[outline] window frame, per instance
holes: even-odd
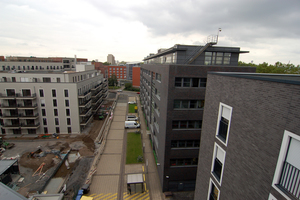
[[[220,190],[217,186],[217,184],[215,184],[215,183],[210,177],[209,187],[208,191],[207,200],[210,200],[210,196],[212,188],[212,183],[214,186],[218,191],[218,195],[217,200],[219,199],[220,195]]]
[[[284,131],[282,142],[280,147],[280,151],[278,157],[273,179],[272,183],[272,187],[284,197],[289,200],[292,199],[289,197],[281,190],[276,186],[280,181],[281,176],[283,167],[284,166],[284,162],[287,156],[286,156],[288,152],[289,148],[290,140],[292,138],[296,140],[300,141],[300,136],[293,133],[289,131],[285,130]]]
[[[220,102],[219,106],[218,117],[216,131],[216,135],[215,135],[216,137],[220,142],[226,146],[227,146],[228,142],[228,138],[229,138],[231,122],[232,114],[232,109],[233,109],[232,107],[221,102]],[[219,137],[222,137],[219,134],[220,123],[222,116],[223,107],[225,107],[229,109],[230,110],[228,122],[228,126],[227,130],[226,141],[225,141]]]
[[[226,157],[226,151],[222,148],[216,143],[215,142],[213,153],[211,168],[211,174],[213,178],[214,176],[214,180],[218,182],[220,186],[221,186],[223,175],[225,163]],[[218,179],[213,172],[214,172],[215,162],[215,160],[217,156],[217,150],[220,149],[224,154],[223,163],[218,159],[222,164],[222,167],[220,176],[220,180],[218,180]]]

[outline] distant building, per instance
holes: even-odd
[[[300,160],[299,156],[300,148],[300,120],[299,116],[300,108],[300,75],[262,74],[231,73],[219,72],[209,72],[205,100],[205,105],[199,155],[199,161],[197,173],[197,181],[194,199],[214,200],[237,199],[260,199],[277,200],[288,199],[292,200],[300,199]]]
[[[133,80],[133,67],[139,67],[141,66],[141,62],[129,62],[124,66],[127,66],[127,80]]]
[[[159,176],[163,191],[179,191],[194,190],[195,188],[198,158],[202,125],[202,119],[206,89],[207,73],[210,71],[216,71],[255,72],[257,68],[251,67],[242,67],[238,66],[239,53],[246,53],[249,51],[242,51],[237,47],[214,47],[211,43],[204,46],[180,45],[176,45],[168,49],[163,50],[159,50],[157,54],[152,54],[144,59],[145,64],[141,65],[140,96],[148,126],[151,134],[152,146],[157,157],[157,167]]]
[[[29,57],[9,56],[11,57],[6,57],[6,60],[0,62],[0,70],[5,71],[16,70],[37,71],[61,70],[75,70],[75,64],[81,62],[85,62],[89,61],[85,58],[76,58],[56,57],[49,57],[45,58],[41,57]]]
[[[107,78],[105,79],[109,78],[108,75],[108,66],[103,65],[103,63],[101,62],[92,62],[92,64],[94,64],[96,70],[98,70],[102,73],[100,74],[103,74],[104,78]]]
[[[118,80],[123,80],[127,78],[126,74],[127,74],[126,66],[107,66],[108,74],[108,78],[109,78],[113,75],[111,74],[115,74]]]
[[[91,63],[77,63],[76,67],[76,71],[71,71],[37,70],[0,72],[1,81],[0,84],[0,100],[1,104],[0,109],[0,119],[1,133],[5,135],[22,134],[63,133],[68,134],[72,133],[79,134],[93,121],[93,114],[97,113],[103,103],[103,99],[107,96],[108,90],[107,81],[94,67]]]
[[[0,56],[0,61],[5,61],[5,60],[4,56]]]
[[[109,65],[116,65],[115,58],[112,54],[108,54],[107,58],[107,62],[111,64]]]

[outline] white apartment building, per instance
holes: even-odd
[[[0,72],[0,120],[1,134],[11,135],[14,134],[42,134],[46,133],[75,134],[80,134],[93,119],[93,114],[97,112],[103,103],[103,99],[107,96],[108,91],[107,80],[103,78],[103,74],[96,70],[88,63],[76,65],[76,71],[51,70],[51,71],[40,70],[22,71],[12,70],[14,71],[4,71]],[[29,63],[25,62],[21,66],[25,66]]]

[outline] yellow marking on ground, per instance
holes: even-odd
[[[145,180],[145,174],[143,174],[144,182]]]
[[[144,183],[145,188],[145,192],[146,190],[147,192],[146,183]]]
[[[112,200],[117,198],[117,194],[119,193],[116,193],[111,196],[106,198],[105,200]]]
[[[123,195],[123,200],[141,200],[145,199],[149,200],[150,198],[149,190],[145,190],[147,191],[143,193],[137,193],[130,195],[128,193],[124,192]]]
[[[138,195],[131,199],[134,200],[138,198],[140,198],[140,197],[145,195],[145,193],[142,193]]]
[[[111,193],[107,193],[109,194],[105,194],[102,196],[97,197],[95,198],[94,196],[94,200],[99,199],[99,200],[102,199],[106,198],[108,196],[113,194]]]
[[[94,193],[88,196],[94,196],[98,194]]]
[[[142,166],[143,171],[144,173],[144,166]]]
[[[91,197],[98,198],[100,196],[104,195],[104,193],[99,193],[101,194],[96,194],[93,196]]]

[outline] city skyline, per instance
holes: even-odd
[[[277,0],[273,1],[240,1],[234,0],[224,1],[216,0],[208,2],[198,1],[132,1],[126,2],[117,0],[99,2],[94,0],[57,1],[37,1],[1,0],[0,5],[0,40],[1,46],[0,55],[6,56],[67,57],[81,57],[105,62],[107,54],[113,54],[118,61],[140,61],[151,52],[156,53],[159,48],[171,48],[174,44],[205,45],[206,36],[218,34],[218,29],[222,28],[217,46],[226,46],[241,47],[241,50],[250,51],[250,54],[241,54],[239,60],[247,63],[252,61],[256,64],[266,62],[273,64],[278,61],[285,63],[300,64],[298,47],[300,30],[299,31],[300,2],[295,0],[285,2]]]

